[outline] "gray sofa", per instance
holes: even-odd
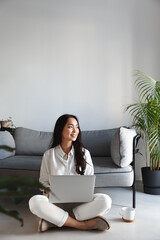
[[[133,146],[131,159],[128,163],[132,162],[132,164],[127,164],[127,166],[120,166],[112,159],[117,157],[118,153],[120,158],[120,150],[116,147],[120,148],[120,142],[119,138],[120,132],[120,128],[115,128],[113,129],[100,130],[90,131],[82,131],[82,137],[83,143],[88,150],[90,151],[94,165],[94,169],[96,177],[96,187],[133,187],[133,207],[135,207],[135,176],[134,161],[135,148],[137,139],[137,135],[133,137],[133,141],[132,142]],[[10,176],[33,177],[39,180],[39,174],[41,163],[43,153],[50,147],[52,136],[52,132],[45,132],[37,131],[21,127],[17,127],[19,128],[15,128],[12,134],[15,143],[16,151],[11,153],[12,156],[9,156],[3,159],[0,159],[0,176],[3,177]]]

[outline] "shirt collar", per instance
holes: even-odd
[[[67,155],[63,150],[61,146],[62,145],[58,145],[56,148],[58,155],[64,159],[67,159]],[[74,147],[73,144],[71,150],[68,155],[71,156],[75,155],[74,154]]]

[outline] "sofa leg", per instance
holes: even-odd
[[[135,170],[136,172],[135,163],[136,165],[135,160],[135,154],[140,150],[136,149],[136,148],[139,140],[141,136],[138,134],[134,137],[133,144],[133,163],[132,163],[134,174],[133,172],[134,176],[134,179],[132,189],[133,187],[133,202],[132,204],[133,208],[136,208],[136,177]]]
[[[133,189],[133,200],[132,204],[133,208],[136,208],[136,187],[134,182]]]

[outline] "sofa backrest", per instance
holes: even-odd
[[[33,130],[21,127],[19,127],[14,130],[14,134],[13,135],[15,140],[16,150],[16,155],[43,155],[45,151],[49,149],[50,147],[51,142],[53,133],[51,132],[45,132]],[[117,129],[118,128],[113,128],[115,129],[96,130],[90,131],[82,131],[82,141],[84,145],[90,152],[92,157],[103,156],[111,156],[110,145],[111,147],[111,140]]]
[[[110,152],[111,146],[111,140],[117,129],[118,128],[114,128],[112,129],[96,130],[86,131],[82,131],[82,141],[85,147],[90,151],[91,155],[91,156],[96,157],[106,157],[104,156],[110,157],[111,155],[111,150]]]
[[[50,147],[51,142],[53,133],[51,132],[45,132],[33,130],[21,127],[17,127],[19,128],[16,128],[13,135],[15,140],[16,150],[16,155],[43,155],[45,151],[49,149]]]

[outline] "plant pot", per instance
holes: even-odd
[[[160,195],[160,170],[153,170],[151,171],[149,167],[144,167],[142,168],[141,169],[142,173],[142,177],[143,183],[144,193],[146,193],[156,195]]]

